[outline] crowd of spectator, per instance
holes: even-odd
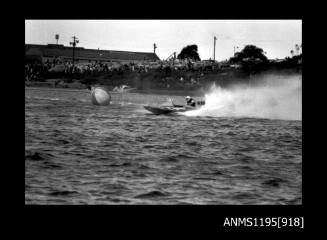
[[[34,62],[32,63],[26,63],[25,66],[25,81],[31,81],[40,79],[40,78],[48,73],[49,69],[50,69],[56,64],[42,64],[39,62]]]
[[[127,72],[136,72],[141,73],[155,70],[156,71],[162,71],[167,73],[175,71],[196,71],[200,72],[209,71],[214,71],[219,69],[217,62],[212,61],[210,60],[194,62],[190,60],[179,60],[159,61],[151,62],[147,61],[135,63],[135,62],[124,63],[112,62],[75,62],[74,64],[70,61],[64,61],[56,59],[52,61],[47,61],[42,63],[38,62],[30,62],[25,64],[25,81],[35,81],[43,79],[50,78],[55,75],[63,77],[76,77],[80,78],[85,75],[89,75],[118,72],[118,73]]]

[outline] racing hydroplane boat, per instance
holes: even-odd
[[[147,110],[156,115],[165,114],[172,114],[176,113],[189,111],[199,109],[199,107],[204,105],[206,103],[203,101],[198,101],[195,107],[190,106],[186,105],[177,105],[173,104],[173,101],[171,106],[150,106],[148,105],[143,107]]]

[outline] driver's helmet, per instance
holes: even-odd
[[[189,100],[190,98],[190,96],[188,96],[187,95],[186,100]]]

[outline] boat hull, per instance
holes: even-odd
[[[191,110],[195,109],[191,107],[179,106],[180,107],[166,106],[157,107],[149,106],[144,106],[145,109],[156,115],[166,114],[172,114],[181,112],[185,112]]]

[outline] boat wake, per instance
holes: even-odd
[[[298,76],[280,78],[273,77],[273,78],[263,80],[261,84],[251,85],[236,85],[230,88],[226,89],[213,85],[210,90],[205,96],[205,100],[206,104],[200,109],[183,113],[181,114],[188,116],[202,116],[225,117],[246,117],[263,118],[287,120],[302,120],[302,79]]]

